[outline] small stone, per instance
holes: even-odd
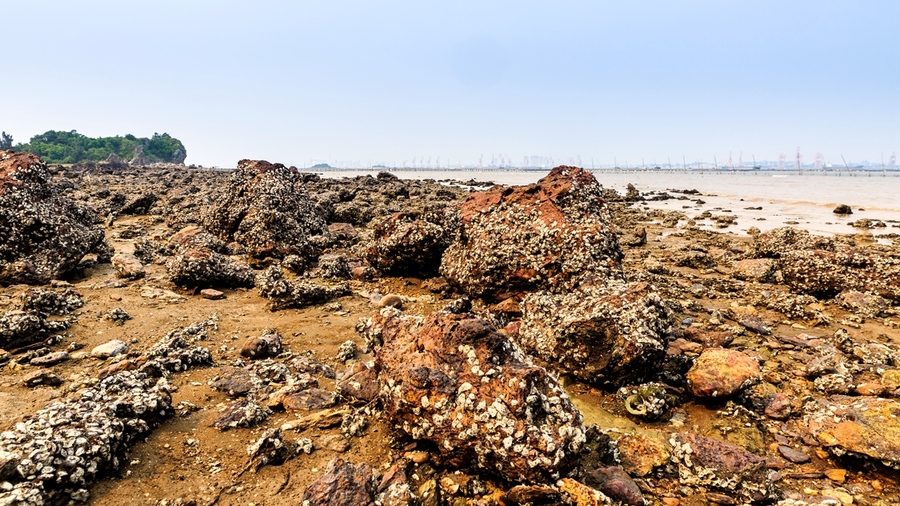
[[[46,367],[52,366],[69,359],[70,358],[68,352],[63,351],[48,354],[40,357],[36,357],[30,360],[29,364],[33,366]]]
[[[864,396],[878,396],[882,394],[885,390],[884,386],[879,383],[871,382],[857,385],[855,389],[857,394]]]
[[[800,464],[805,463],[810,461],[810,457],[804,453],[794,449],[788,446],[783,445],[779,445],[778,448],[779,453],[787,460],[791,462],[796,464]]]
[[[381,298],[378,304],[380,308],[389,307],[393,307],[397,309],[402,309],[403,303],[402,299],[399,295],[393,294],[388,294]]]
[[[34,372],[28,375],[22,380],[26,387],[48,386],[60,386],[64,381],[57,375],[51,371],[46,369],[42,369]]]
[[[243,345],[241,351],[242,356],[254,359],[258,359],[277,356],[282,352],[283,348],[282,341],[282,336],[276,331],[272,329],[266,329],[262,336],[250,338]]]
[[[843,204],[839,204],[833,211],[834,214],[843,215],[848,215],[853,214],[852,210],[849,205]]]
[[[126,279],[138,279],[144,277],[145,273],[144,267],[140,260],[132,254],[117,254],[112,257],[111,261],[117,272],[118,277]]]
[[[105,359],[123,354],[127,352],[128,344],[120,340],[113,340],[96,347],[92,349],[91,356],[93,357]]]
[[[221,291],[209,288],[199,291],[202,298],[210,300],[219,300],[225,298],[225,294]]]
[[[834,469],[828,469],[823,472],[830,480],[840,484],[844,483],[848,472],[844,469],[840,469],[836,468]]]
[[[428,452],[422,451],[415,451],[407,453],[407,457],[415,463],[420,464],[428,461],[430,456]]]

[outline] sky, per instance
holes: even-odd
[[[262,159],[300,166],[317,163],[403,166],[409,164],[469,165],[501,156],[520,165],[526,156],[543,156],[559,163],[639,165],[698,160],[776,159],[782,151],[791,162],[798,147],[807,163],[819,152],[830,162],[886,159],[900,148],[900,3],[894,0],[692,1],[390,1],[247,1],[161,0],[151,2],[6,0],[3,4],[4,75],[0,82],[0,127],[20,143],[48,130],[74,130],[90,136],[167,133],[185,142],[188,163],[232,168],[242,158]]]

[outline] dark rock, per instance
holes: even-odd
[[[292,359],[289,363],[289,367],[294,371],[300,374],[306,373],[315,376],[322,376],[331,379],[335,379],[336,375],[334,369],[330,366],[319,361],[313,358],[303,356]]]
[[[555,295],[539,292],[526,296],[522,303],[522,321],[518,333],[511,336],[524,350],[566,373],[593,384],[619,385],[628,382],[640,381],[653,374],[665,353],[666,336],[669,332],[668,313],[662,299],[644,283],[624,284],[611,284],[607,286],[584,286],[567,294]]]
[[[851,207],[845,204],[839,204],[833,211],[834,214],[843,215],[848,215],[853,214]]]
[[[539,481],[554,479],[571,468],[585,441],[581,417],[556,379],[541,368],[532,365],[521,351],[504,336],[470,314],[435,313],[424,319],[403,315],[387,307],[378,315],[362,323],[361,330],[368,343],[375,340],[372,334],[378,334],[384,344],[376,353],[376,368],[381,388],[381,398],[391,425],[399,432],[413,439],[433,442],[443,463],[455,467],[475,466],[495,473],[510,481]]]
[[[86,254],[94,252],[107,258],[109,245],[94,213],[65,197],[53,182],[44,162],[34,155],[0,151],[0,285],[21,283],[32,284],[45,284],[72,271]]]
[[[242,427],[251,427],[263,422],[272,413],[269,409],[260,405],[254,401],[245,398],[233,402],[222,410],[222,414],[213,422],[212,426],[220,430],[225,431],[235,428]]]
[[[793,463],[798,464],[809,462],[811,459],[809,456],[802,452],[785,445],[779,445],[778,448],[779,453],[787,460]]]
[[[457,225],[455,210],[443,209],[443,210],[424,213],[413,211],[397,213],[375,224],[372,238],[365,246],[366,258],[373,267],[387,274],[400,275],[414,275],[424,277],[431,277],[437,274],[441,263],[442,256],[452,240]]]
[[[146,192],[126,202],[118,212],[121,215],[146,215],[159,198],[155,193],[150,192]]]
[[[643,506],[645,502],[640,489],[631,478],[621,467],[608,467],[606,468],[599,468],[590,473],[585,481],[586,484],[599,490],[612,499],[630,506]]]
[[[319,257],[318,262],[318,272],[320,277],[332,280],[342,280],[351,278],[351,271],[350,264],[346,256],[337,254],[326,254]]]
[[[621,268],[622,254],[612,222],[610,213],[601,196],[602,188],[590,172],[579,168],[562,166],[555,168],[536,184],[526,186],[500,187],[471,194],[460,210],[460,233],[442,257],[441,272],[448,281],[469,295],[499,301],[521,292],[545,289],[565,292],[587,275],[604,279],[623,279]]]
[[[22,310],[33,310],[50,315],[64,315],[72,313],[76,310],[84,306],[84,302],[79,294],[70,288],[66,288],[61,292],[39,288],[30,288],[21,294]]]
[[[768,478],[766,463],[764,459],[740,448],[721,441],[690,433],[677,433],[670,439],[673,449],[673,462],[677,465],[679,482],[684,485],[708,487],[734,495],[741,500],[753,503],[766,502],[776,499],[776,494],[773,484]]]
[[[250,457],[250,462],[249,466],[255,471],[266,465],[281,465],[287,460],[295,456],[297,452],[296,445],[283,441],[281,429],[275,428],[266,430],[260,438],[253,444],[248,447],[248,453]]]
[[[73,323],[67,320],[53,321],[47,319],[45,313],[32,310],[26,311],[11,311],[0,316],[0,348],[10,350],[38,342],[50,336],[51,334],[65,330]]]
[[[28,387],[47,386],[60,386],[64,381],[56,374],[50,370],[43,369],[28,374],[23,379],[23,384]]]
[[[170,280],[177,285],[193,288],[203,286],[213,286],[230,288],[237,287],[250,287],[254,286],[256,274],[249,265],[241,261],[235,260],[207,248],[197,247],[187,251],[170,259],[166,264],[166,269]]]
[[[284,277],[284,271],[279,266],[272,266],[256,277],[256,285],[261,296],[270,299],[269,307],[273,311],[286,308],[299,307],[324,303],[332,299],[351,294],[348,284],[328,286],[305,280],[290,280]]]
[[[325,220],[304,188],[302,175],[295,169],[264,161],[240,160],[225,186],[201,220],[209,231],[226,242],[236,241],[248,249],[249,254],[257,258],[274,257],[278,259],[292,253],[306,258],[314,255],[317,249],[310,241],[310,236],[324,232]]]
[[[215,390],[224,392],[232,397],[239,397],[244,396],[256,389],[251,373],[248,369],[228,366],[221,367],[221,374],[209,382],[210,386]]]
[[[345,505],[374,506],[374,497],[376,490],[376,476],[373,470],[366,464],[353,465],[339,458],[334,458],[328,465],[323,475],[308,486],[303,493],[303,504],[310,506],[330,506]]]
[[[278,356],[282,351],[282,337],[275,329],[266,329],[261,336],[248,339],[244,344],[240,352],[242,356],[254,359],[258,359]]]

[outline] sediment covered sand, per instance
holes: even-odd
[[[557,167],[534,186],[496,187],[401,180],[389,174],[328,180],[277,164],[243,160],[236,171],[45,166],[37,157],[0,153],[0,309],[0,504],[61,504],[73,500],[96,504],[579,504],[892,504],[900,501],[895,469],[900,468],[900,315],[900,249],[857,235],[821,237],[788,227],[742,237],[698,229],[696,215],[645,208],[637,189],[620,196],[578,167]]]

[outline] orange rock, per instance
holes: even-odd
[[[727,397],[735,394],[744,388],[760,380],[761,373],[758,361],[741,352],[720,348],[712,348],[703,352],[686,375],[687,382],[693,395],[703,398],[714,397]]]

